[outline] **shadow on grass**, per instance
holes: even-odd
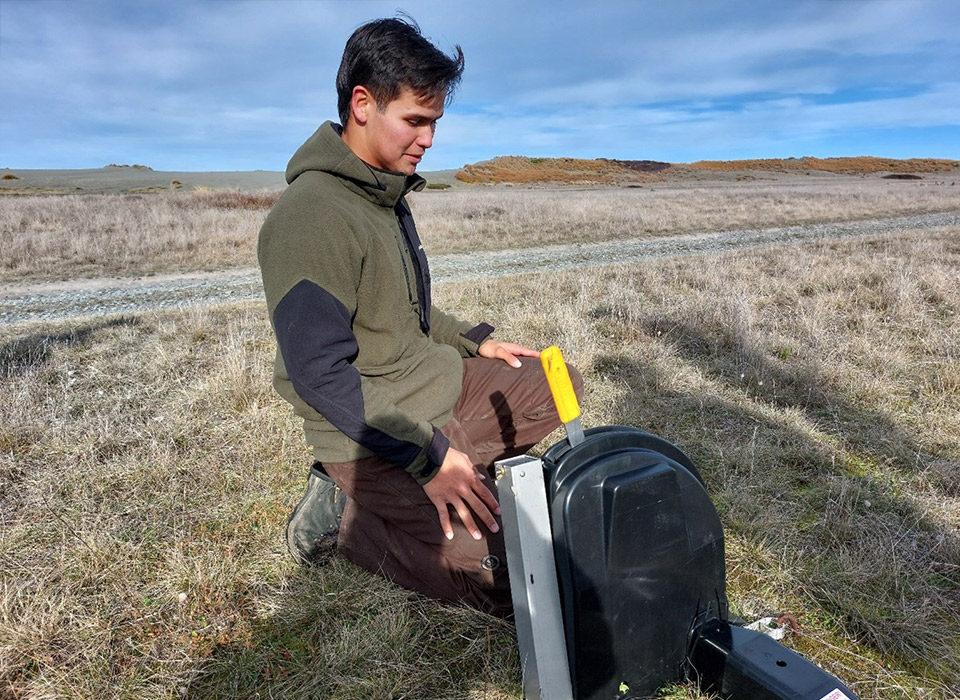
[[[646,330],[654,335],[667,326],[677,354],[712,379],[742,392],[754,401],[781,409],[799,410],[821,431],[834,437],[839,448],[857,452],[862,457],[862,463],[845,465],[850,476],[864,476],[874,467],[892,466],[903,474],[915,474],[938,455],[929,454],[909,431],[880,411],[867,409],[850,400],[829,379],[807,364],[789,364],[790,349],[780,348],[782,363],[759,350],[743,344],[733,331],[718,324],[711,327],[700,324],[650,321]]]
[[[520,672],[513,624],[469,609],[449,606],[406,591],[334,555],[321,567],[298,570],[276,596],[273,609],[249,622],[247,635],[215,646],[187,690],[190,698],[262,697],[323,699],[519,697]]]
[[[92,334],[106,328],[138,325],[141,320],[137,317],[120,317],[93,324],[82,326],[58,333],[36,333],[11,340],[0,346],[0,379],[19,376],[25,371],[39,367],[46,363],[55,349],[61,346],[71,347],[85,344]]]
[[[813,371],[788,372],[716,335],[689,326],[673,327],[675,352],[714,381],[727,385],[754,400],[734,403],[715,396],[683,394],[666,388],[670,383],[657,366],[632,361],[628,352],[598,356],[594,369],[623,388],[612,413],[621,421],[661,435],[689,454],[701,469],[727,532],[769,556],[765,562],[737,562],[738,576],[754,568],[754,583],[769,591],[770,576],[784,577],[776,583],[786,605],[809,599],[833,617],[825,626],[840,626],[845,637],[874,648],[886,660],[898,660],[905,671],[955,688],[960,684],[960,662],[955,652],[960,648],[960,586],[954,573],[960,566],[960,538],[950,525],[927,516],[888,476],[891,467],[902,475],[917,471],[918,441],[886,416],[861,408],[834,390]],[[770,408],[800,410],[817,431],[806,431],[788,418],[781,420]],[[854,685],[875,678],[844,678]],[[837,460],[838,451],[853,456]]]

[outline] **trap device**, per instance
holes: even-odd
[[[579,423],[580,411],[560,350],[552,347],[540,355],[568,438],[551,446],[541,458],[522,456],[497,462],[497,476],[523,676],[524,697],[528,700],[609,700],[651,697],[668,684],[694,680],[706,691],[731,700],[856,700],[856,696],[834,677],[769,636],[729,623],[725,583],[724,541],[720,520],[694,464],[676,447],[662,438],[631,427],[605,426],[583,431]]]

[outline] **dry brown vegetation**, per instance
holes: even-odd
[[[0,203],[0,281],[93,276],[122,273],[141,274],[162,271],[201,270],[254,265],[257,233],[268,210],[279,194],[275,192],[202,191],[187,193],[169,191],[165,194],[120,195],[21,196],[4,198]]]
[[[337,559],[320,570],[300,571],[288,560],[282,545],[283,520],[302,488],[309,456],[296,422],[269,386],[274,343],[260,304],[62,324],[0,327],[0,698],[369,697],[520,698],[515,632],[510,624],[410,595]],[[463,316],[494,322],[500,336],[538,347],[557,343],[586,376],[585,424],[632,424],[666,436],[693,456],[705,478],[727,533],[729,590],[733,611],[747,619],[790,611],[803,627],[786,642],[837,674],[865,700],[949,700],[960,692],[960,231],[952,228],[849,241],[437,286],[438,304]],[[412,201],[426,246],[433,253],[898,215],[960,208],[960,188],[860,178],[813,185],[796,182],[576,189],[463,188],[415,194]],[[277,192],[200,191],[145,196],[19,197],[0,201],[0,280],[253,265],[256,231]],[[691,688],[673,688],[671,698],[698,698]]]
[[[189,211],[210,207],[220,209],[233,210],[237,209],[266,212],[272,207],[280,195],[280,191],[268,191],[250,192],[235,190],[214,190],[204,191],[200,190],[193,193],[177,203],[183,209]]]
[[[695,231],[713,231],[871,218],[960,209],[960,187],[941,186],[933,183],[844,178],[826,184],[795,181],[762,183],[657,184],[640,188],[538,188],[534,189],[459,187],[415,193],[410,198],[424,243],[433,254],[665,235]],[[163,194],[117,195],[20,196],[0,198],[0,282],[247,267],[256,265],[256,237],[260,226],[278,191],[244,192],[235,190],[169,191]]]
[[[880,180],[844,180],[828,185],[808,183],[718,183],[712,186],[656,186],[640,188],[540,188],[519,190],[511,188],[459,188],[441,193],[421,193],[410,199],[425,246],[432,252],[460,252],[669,235],[688,232],[729,230],[900,216],[913,213],[960,210],[960,186],[954,187]]]
[[[687,166],[694,169],[719,170],[727,171],[752,170],[801,171],[808,170],[850,175],[889,172],[914,173],[931,173],[956,172],[960,167],[960,161],[928,158],[897,159],[861,156],[825,158],[808,157],[781,159],[767,159],[720,161],[697,161]]]
[[[544,158],[531,158],[519,156],[505,156],[466,166],[456,173],[457,180],[470,184],[521,183],[604,184],[618,184],[623,182],[638,181],[644,179],[638,173],[619,161],[602,159]]]
[[[684,176],[689,177],[703,171],[772,171],[788,173],[821,172],[848,175],[857,175],[887,172],[920,173],[960,173],[960,161],[941,159],[892,159],[862,156],[858,157],[819,158],[814,157],[723,161],[699,161],[688,164],[661,164],[649,163],[647,167],[636,167],[636,162],[604,159],[538,158],[507,156],[466,166],[457,173],[456,178],[464,183],[485,184],[509,183],[514,184],[549,183],[580,184],[620,184],[634,182],[662,181]]]
[[[0,330],[0,696],[15,698],[393,697],[519,699],[520,674],[513,628],[501,621],[413,596],[336,558],[322,569],[300,571],[284,553],[282,533],[287,510],[300,495],[309,458],[298,424],[269,386],[274,342],[260,304]],[[437,304],[458,314],[498,324],[498,335],[536,347],[557,343],[586,376],[585,425],[633,424],[670,438],[695,459],[719,508],[727,536],[729,592],[734,612],[748,619],[783,611],[796,615],[802,630],[785,641],[841,677],[865,700],[949,700],[960,687],[960,231],[944,230],[871,239],[437,286]],[[698,698],[691,688],[674,688],[669,697]]]

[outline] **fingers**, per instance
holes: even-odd
[[[453,539],[454,533],[448,509],[452,507],[471,536],[476,540],[482,539],[482,534],[473,517],[471,509],[479,515],[482,521],[494,533],[499,531],[499,526],[487,507],[471,492],[465,499],[455,498],[449,500],[443,499],[434,500],[434,504],[437,509],[441,527],[447,539]]]
[[[482,535],[473,518],[470,510],[462,500],[452,504],[463,524],[471,535],[476,540],[480,540]],[[451,535],[448,539],[453,539]]]
[[[480,356],[492,359],[500,359],[515,368],[519,368],[521,364],[519,357],[539,357],[540,352],[514,343],[509,343],[493,339],[489,339],[483,342],[477,351]]]
[[[502,343],[503,346],[512,354],[516,356],[530,357],[539,358],[540,352],[536,350],[528,348],[527,347],[512,343]]]
[[[424,485],[424,490],[437,509],[442,529],[447,539],[453,539],[454,533],[450,518],[449,509],[451,505],[463,524],[474,539],[482,539],[482,534],[474,518],[476,514],[492,533],[499,532],[499,526],[494,515],[501,512],[494,493],[483,483],[484,476],[463,453],[451,448],[448,452],[441,468],[431,481]]]
[[[495,514],[500,515],[501,511],[498,501],[492,491],[484,484],[480,483],[474,490],[480,497],[487,508]],[[494,520],[493,526],[487,523],[494,533],[498,531],[498,526]],[[480,475],[479,479],[485,479],[484,475]]]
[[[499,513],[500,509],[493,494],[482,483],[478,483],[476,488],[466,496],[465,500],[469,505],[471,509],[487,527],[491,532],[495,533],[499,531],[499,526],[493,513]],[[475,539],[479,539],[479,530],[474,535]]]
[[[442,530],[445,536],[448,540],[453,539],[454,535],[446,502],[440,503],[434,503],[434,504],[437,510]]]
[[[463,524],[474,539],[478,540],[482,538],[482,534],[474,518],[474,514],[482,521],[491,532],[495,533],[499,531],[499,526],[492,511],[499,512],[499,506],[491,491],[475,476],[469,488],[459,493],[448,501],[449,505],[453,507]],[[453,538],[451,533],[447,539]]]
[[[511,366],[515,368],[521,367],[521,361],[512,353],[502,346],[496,350],[496,357],[504,361]]]

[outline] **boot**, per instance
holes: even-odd
[[[306,490],[303,496],[288,518],[286,528],[286,542],[288,550],[296,562],[303,566],[321,563],[336,547],[340,524],[347,500],[347,496],[322,470],[319,462],[311,467]]]

